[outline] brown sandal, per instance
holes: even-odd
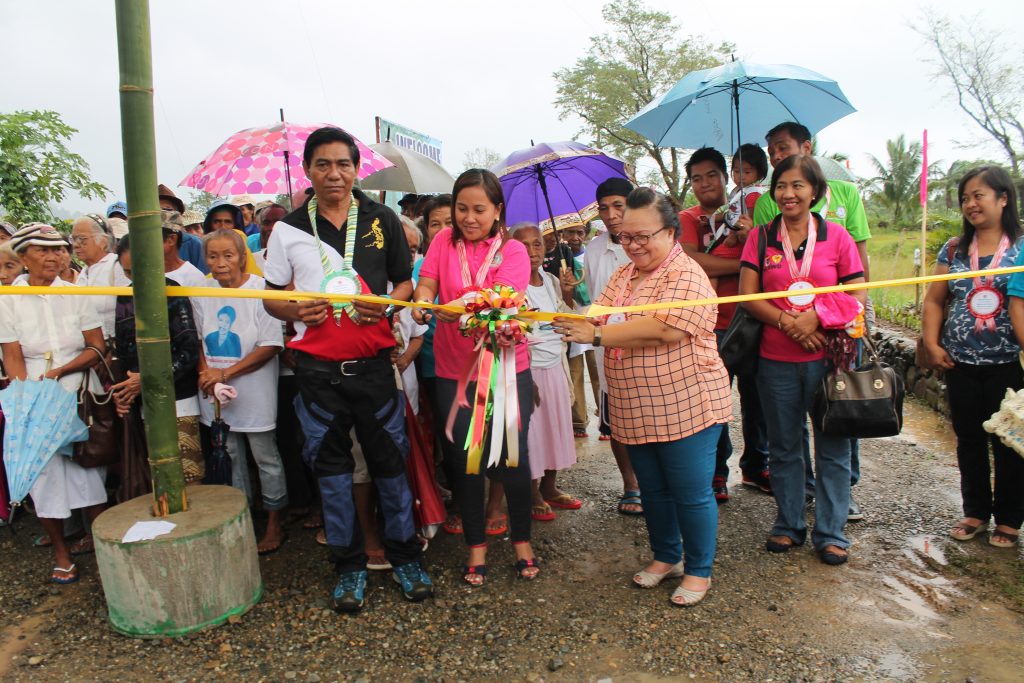
[[[984,532],[988,528],[988,523],[982,523],[977,525],[973,525],[962,521],[952,527],[949,532],[950,537],[959,541],[968,541],[973,539],[980,533]]]
[[[1017,546],[1019,538],[1019,534],[998,529],[994,529],[989,539],[989,544],[994,547],[1005,549],[1011,549]]]

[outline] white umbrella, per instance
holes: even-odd
[[[418,194],[430,194],[451,192],[455,179],[439,164],[426,156],[411,150],[400,147],[390,142],[383,142],[369,146],[377,153],[389,160],[395,165],[369,175],[360,182],[360,188],[368,190],[380,190],[399,191]]]
[[[813,159],[819,163],[826,180],[841,180],[856,183],[856,176],[842,163],[829,157],[819,156],[815,155]]]

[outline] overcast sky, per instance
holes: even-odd
[[[534,141],[568,139],[579,130],[575,121],[560,121],[553,105],[556,89],[552,73],[587,53],[591,37],[605,32],[599,0],[520,0],[514,4],[457,0],[350,2],[346,0],[151,0],[158,165],[160,181],[175,187],[190,169],[235,131],[276,121],[280,106],[292,122],[330,121],[349,130],[365,142],[374,142],[374,116],[378,114],[443,141],[445,167],[458,172],[467,150],[487,146],[505,155]],[[945,83],[932,78],[928,49],[911,27],[924,7],[956,16],[964,4],[945,0],[915,1],[871,0],[849,3],[734,0],[714,3],[649,0],[649,6],[673,12],[684,33],[737,44],[737,58],[766,63],[793,63],[835,78],[858,111],[819,134],[822,149],[851,154],[855,171],[870,175],[869,153],[884,158],[885,140],[903,133],[915,140],[928,127],[931,160],[986,157],[1001,159],[989,144],[961,150],[956,143],[984,142],[984,137],[958,108]],[[5,56],[0,65],[0,111],[53,109],[79,131],[71,146],[91,164],[92,176],[123,198],[115,18],[113,0],[0,0]],[[1007,0],[969,4],[968,12],[980,12],[978,30],[1008,27],[1007,18],[1020,19],[1018,2]],[[71,210],[96,209],[90,203],[75,197],[64,205]]]

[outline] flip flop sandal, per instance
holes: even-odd
[[[611,435],[602,434],[600,435],[599,436],[599,441],[610,441],[611,439]]]
[[[587,438],[587,432],[584,430],[574,430],[573,434],[575,439],[576,438]]]
[[[487,522],[485,530],[485,534],[489,536],[499,536],[508,532],[508,522],[506,514],[492,520]]]
[[[514,566],[517,578],[525,580],[535,580],[539,575],[539,570],[540,560],[535,557],[530,559],[520,559],[515,562]],[[534,572],[528,572],[535,567],[538,571]]]
[[[536,521],[554,521],[557,517],[556,515],[549,505],[545,504],[546,505],[535,505],[531,507],[531,518]]]
[[[483,564],[470,566],[466,564],[463,568],[463,579],[466,583],[475,588],[483,586],[486,582],[487,566]],[[478,580],[470,577],[478,577]]]
[[[383,550],[378,552],[368,552],[367,555],[368,559],[366,567],[368,570],[375,571],[387,571],[393,569],[392,565],[387,559]]]
[[[838,566],[847,563],[849,559],[849,553],[847,552],[841,554],[827,548],[825,548],[819,551],[819,556],[822,562],[831,566]]]
[[[974,538],[980,533],[984,532],[988,528],[988,524],[984,523],[976,525],[961,522],[955,525],[950,529],[949,534],[953,539],[960,541],[968,541]]]
[[[68,551],[73,556],[78,556],[94,553],[94,543],[91,535],[86,535],[68,546]]]
[[[624,515],[633,516],[639,516],[643,514],[641,495],[639,491],[627,491],[619,499],[617,507],[619,513]],[[641,508],[640,510],[628,510],[623,507],[626,505],[635,505]]]
[[[442,526],[442,529],[447,533],[455,535],[463,534],[463,526],[461,518],[458,514],[449,516]]]
[[[304,522],[303,520],[302,529],[321,529],[324,525],[322,515],[318,515],[314,516],[307,516]]]
[[[1019,539],[1019,534],[1015,534],[997,529],[994,529],[989,539],[989,544],[994,547],[1008,549],[1016,547]]]
[[[320,545],[324,546],[328,545],[325,530],[321,529],[315,536],[315,542]]]
[[[261,550],[258,549],[258,555],[263,556],[271,555],[276,552],[288,541],[288,535],[286,531],[282,535],[278,544],[275,546]],[[326,537],[325,540],[326,543]]]
[[[41,534],[43,535],[36,536],[32,542],[32,546],[38,548],[47,548],[52,547],[53,543],[51,537],[47,534]]]
[[[579,510],[582,506],[582,500],[565,493],[563,493],[551,499],[545,499],[546,503],[555,508],[567,510]]]
[[[79,578],[76,565],[73,563],[70,567],[66,568],[54,567],[51,572],[50,581],[52,583],[64,585],[71,584],[77,582]]]

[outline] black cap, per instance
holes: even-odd
[[[406,194],[397,202],[399,206],[404,207],[411,204],[415,204],[419,199],[419,195],[415,194]]]
[[[623,178],[613,177],[602,182],[596,189],[596,201],[600,201],[603,198],[609,196],[618,196],[627,197],[635,187],[629,181]]]

